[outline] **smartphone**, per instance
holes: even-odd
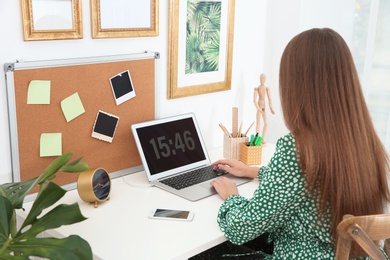
[[[149,218],[154,219],[177,220],[180,221],[192,221],[192,220],[194,216],[194,212],[185,210],[181,210],[163,209],[157,208],[152,210],[149,214]]]

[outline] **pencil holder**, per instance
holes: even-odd
[[[240,146],[239,148],[240,143],[244,142],[248,142],[248,137],[234,137],[230,138],[229,136],[225,135],[224,134],[223,151],[223,156],[227,159],[235,159],[239,160],[240,156]]]
[[[247,165],[256,165],[261,163],[262,153],[262,146],[248,146],[249,143],[247,142],[243,143],[240,143],[240,161]]]

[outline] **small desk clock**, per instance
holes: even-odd
[[[77,187],[79,195],[83,201],[87,202],[94,203],[94,207],[97,208],[98,206],[98,202],[102,202],[110,199],[109,198],[111,187],[111,181],[110,177],[106,171],[100,167],[96,169],[90,169],[81,173],[78,178]]]

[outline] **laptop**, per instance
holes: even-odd
[[[131,126],[137,148],[139,152],[142,163],[148,179],[151,184],[189,200],[194,201],[216,194],[215,189],[211,185],[212,180],[222,175],[232,179],[238,186],[253,179],[236,177],[228,173],[221,170],[214,170],[211,164],[195,115],[191,113],[171,117],[153,120],[134,124]],[[183,179],[191,179],[188,183],[182,184]]]

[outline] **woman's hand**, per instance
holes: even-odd
[[[225,177],[220,177],[211,182],[211,184],[215,189],[219,195],[223,200],[226,200],[229,196],[234,195],[238,195],[239,193],[235,183]]]
[[[238,177],[245,177],[256,178],[258,174],[259,168],[257,167],[250,167],[239,161],[235,159],[222,159],[213,163],[214,169],[218,168],[226,171],[229,173]]]

